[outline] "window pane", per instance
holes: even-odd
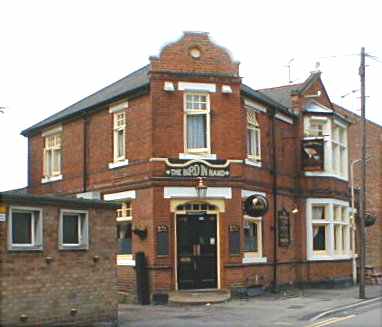
[[[12,212],[12,234],[13,244],[32,244],[32,212]]]
[[[124,132],[123,130],[119,130],[118,133],[118,141],[117,139],[118,147],[118,158],[123,157],[124,155]]]
[[[244,250],[248,252],[257,252],[258,250],[257,228],[257,223],[252,223],[250,222],[248,227],[244,228]]]
[[[189,149],[198,148],[207,148],[206,133],[206,115],[188,115],[187,120],[187,146]]]
[[[248,155],[254,155],[254,136],[253,138],[254,131],[251,129],[247,129],[247,149]]]
[[[119,249],[118,253],[121,254],[131,254],[132,252],[132,225],[133,224],[124,222],[122,223],[118,223],[117,228],[117,235],[119,247]]]
[[[53,153],[53,160],[52,158],[53,166],[53,172],[59,173],[61,170],[61,150],[54,150]]]
[[[63,218],[63,243],[66,244],[79,244],[79,216],[77,215],[64,215]]]
[[[313,225],[313,250],[316,251],[321,251],[326,250],[326,229],[324,225]]]
[[[45,175],[47,176],[51,176],[52,174],[52,164],[51,166],[52,158],[52,150],[47,150],[45,153],[45,166],[44,164],[45,170]]]
[[[340,252],[342,249],[342,226],[340,225],[336,225],[334,229],[334,246],[335,250]]]
[[[312,209],[312,217],[315,221],[315,219],[321,219],[319,220],[326,219],[325,214],[325,206],[313,206]]]

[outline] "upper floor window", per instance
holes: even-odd
[[[206,93],[185,93],[185,100],[184,108],[185,112],[185,144],[186,152],[197,153],[210,153],[210,108],[209,95]]]
[[[255,161],[260,161],[261,159],[261,155],[260,134],[260,130],[258,122],[256,118],[256,114],[255,112],[251,110],[247,110],[247,157]]]
[[[313,174],[323,175],[324,174],[332,176],[339,177],[346,179],[348,178],[348,159],[347,136],[347,126],[336,119],[322,116],[312,116],[310,117],[306,117],[304,123],[304,135],[306,139],[322,140],[323,144],[323,148],[324,160],[323,165],[324,169],[323,172],[314,172]],[[313,156],[314,154],[308,153]]]
[[[113,123],[114,139],[113,146],[114,158],[114,162],[122,161],[125,160],[126,156],[125,144],[126,134],[126,120],[125,113],[124,111],[114,112]]]
[[[54,134],[45,136],[44,141],[44,158],[43,162],[44,172],[44,177],[49,178],[61,175],[62,167],[62,138],[61,133]]]

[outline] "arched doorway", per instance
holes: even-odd
[[[218,207],[207,202],[194,201],[190,201],[177,205],[175,217],[176,247],[176,265],[177,289],[213,289],[219,287],[219,236]]]

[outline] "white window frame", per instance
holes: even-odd
[[[43,156],[43,176],[42,183],[50,182],[60,180],[62,179],[62,143],[63,139],[62,128],[56,128],[42,134],[44,143]],[[58,163],[58,167],[54,168],[55,156],[59,153]]]
[[[130,202],[123,202],[121,208],[116,210],[117,216],[116,221],[119,222],[126,222],[131,224],[132,225],[133,224],[132,219],[133,221],[132,203]],[[133,253],[129,254],[117,254],[117,265],[122,266],[135,266],[135,261],[133,258]],[[133,242],[132,245],[133,247]]]
[[[211,154],[211,142],[210,138],[211,128],[210,123],[211,125],[210,102],[210,97],[209,93],[205,92],[195,92],[189,91],[184,93],[184,98],[183,96],[184,102],[184,153],[201,154]],[[206,115],[206,148],[188,148],[187,125],[187,117],[190,115],[202,115],[202,114]],[[206,96],[206,109],[187,109],[187,96],[189,95]]]
[[[267,258],[263,256],[263,250],[262,229],[262,217],[253,217],[246,215],[243,216],[244,229],[246,224],[256,224],[257,226],[257,251],[255,252],[244,252],[242,263],[263,263],[267,262]]]
[[[349,207],[349,203],[341,200],[324,198],[312,198],[306,200],[307,242],[307,259],[312,261],[317,260],[329,260],[350,259],[352,256],[352,252],[350,248],[350,230]],[[323,251],[313,251],[313,225],[326,225],[326,249]],[[335,228],[340,225],[345,227],[346,231],[345,240],[344,250],[339,252],[335,250]],[[312,208],[315,206],[325,206],[326,214],[326,219],[313,219],[313,212]],[[338,207],[344,208],[344,221],[336,221],[334,209]]]
[[[260,162],[261,160],[261,131],[257,118],[257,113],[253,110],[251,110],[247,109],[247,158],[255,162]],[[249,153],[249,148],[248,146],[250,141],[248,138],[248,132],[250,129],[253,133],[253,139],[254,149],[258,148],[258,153],[254,153],[254,154]]]
[[[123,110],[115,111],[113,113],[113,159],[114,163],[124,161],[126,160],[126,112],[122,109]],[[119,139],[119,135],[122,130],[123,142],[122,146],[122,150],[123,154],[119,155],[119,146],[120,148]],[[119,125],[120,121],[120,115],[123,115],[123,123]]]
[[[305,176],[320,176],[335,177],[342,180],[348,181],[348,155],[347,134],[348,136],[347,126],[336,119],[317,115],[319,116],[306,116],[304,119],[304,139],[312,139],[323,138],[324,142],[324,171],[320,172],[305,172]],[[323,124],[322,135],[312,132],[310,128],[312,121]],[[333,132],[335,128],[343,129],[343,138],[344,142],[339,142],[334,138]],[[340,162],[341,155],[335,155],[335,159],[333,162],[333,151],[336,146],[343,151],[343,160]],[[341,169],[333,169],[334,162],[338,162]]]
[[[87,250],[89,247],[89,224],[88,211],[84,210],[80,210],[60,209],[59,226],[59,250]],[[72,215],[78,215],[78,235],[79,243],[63,243],[63,220],[65,214]]]
[[[11,206],[9,209],[8,232],[8,250],[16,251],[41,250],[43,249],[43,210],[40,208],[31,207],[15,206]],[[13,212],[27,212],[32,214],[31,219],[31,224],[32,228],[31,233],[31,243],[24,243],[26,244],[18,243],[13,243],[13,230],[12,232],[13,224]]]

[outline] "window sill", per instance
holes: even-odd
[[[126,160],[115,162],[109,163],[108,166],[109,169],[113,169],[125,166],[127,166],[129,162],[126,158]]]
[[[244,161],[246,165],[248,165],[258,167],[262,167],[262,165],[261,161],[257,161],[252,159],[245,159]]]
[[[132,255],[117,255],[117,266],[128,266],[135,267],[135,261],[132,257]]]
[[[216,160],[217,158],[216,154],[209,154],[185,153],[180,153],[179,155],[179,159],[197,159],[212,160]]]
[[[88,250],[88,248],[89,248],[87,244],[86,245],[80,244],[82,245],[61,245],[59,246],[59,250],[67,251],[76,250]]]
[[[242,262],[243,264],[250,263],[265,263],[267,262],[267,258],[265,257],[248,256],[247,256],[244,256],[243,260],[242,258]]]
[[[349,260],[353,258],[354,257],[351,254],[347,255],[338,255],[328,256],[330,255],[313,256],[307,259],[310,261],[325,261],[334,260],[332,261],[339,260]]]
[[[11,246],[7,249],[10,251],[20,252],[25,251],[43,251],[43,246],[41,245],[30,245],[32,246],[24,245],[19,245],[21,246],[15,245],[9,245]]]
[[[63,179],[63,175],[62,174],[60,175],[55,176],[47,177],[42,178],[41,183],[43,183],[43,184],[52,182],[59,181]]]
[[[310,177],[329,177],[338,179],[344,181],[348,182],[348,178],[347,177],[343,177],[332,173],[324,172],[304,172],[305,176]]]

